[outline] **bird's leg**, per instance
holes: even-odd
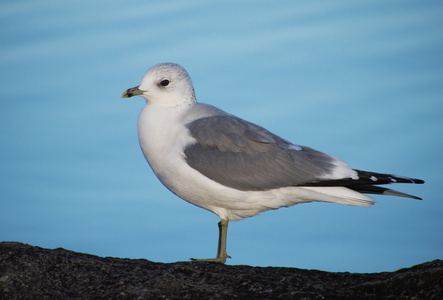
[[[201,261],[210,262],[225,263],[227,258],[230,257],[227,253],[226,249],[227,235],[227,231],[229,220],[222,220],[218,223],[219,231],[219,239],[218,244],[217,257],[212,259],[190,259],[193,261]]]
[[[225,263],[227,258],[230,257],[227,253],[226,247],[227,243],[227,232],[229,220],[222,220],[218,223],[219,231],[219,238],[218,245],[217,258],[220,258],[221,262]]]

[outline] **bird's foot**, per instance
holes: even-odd
[[[191,258],[190,260],[193,262],[211,262],[224,264],[226,262],[227,258],[231,258],[230,256],[225,253],[224,255],[220,255],[216,258],[208,259],[197,259]]]

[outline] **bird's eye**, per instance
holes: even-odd
[[[163,80],[159,83],[163,86],[168,86],[170,82],[168,79],[165,79]]]

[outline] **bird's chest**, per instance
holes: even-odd
[[[146,159],[155,173],[162,182],[173,173],[177,171],[177,166],[181,164],[184,160],[183,148],[189,143],[192,142],[187,129],[181,121],[182,115],[180,112],[164,108],[154,108],[146,107],[141,111],[138,122],[138,135],[141,148]]]

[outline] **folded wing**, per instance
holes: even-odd
[[[293,144],[257,125],[231,115],[217,115],[199,119],[186,125],[195,141],[195,143],[188,144],[184,150],[187,162],[190,166],[209,178],[223,185],[233,188],[246,191],[260,191],[291,186],[344,186],[361,193],[394,195],[419,199],[420,198],[377,186],[381,184],[400,183],[423,183],[423,181],[394,175],[360,171],[349,168],[346,163],[336,158],[308,147]]]

